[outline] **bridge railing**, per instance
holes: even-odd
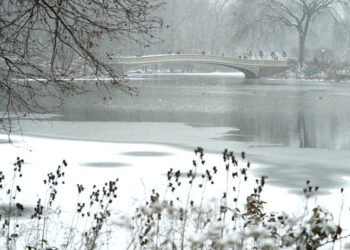
[[[174,55],[157,55],[137,57],[120,57],[115,60],[119,64],[148,64],[152,63],[173,62],[182,62],[187,61],[194,62],[211,63],[241,66],[251,66],[266,67],[277,66],[281,67],[288,66],[287,60],[267,60],[245,59],[235,58],[220,56],[201,55],[193,54],[178,54]]]

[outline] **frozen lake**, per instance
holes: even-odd
[[[139,96],[129,96],[117,91],[112,93],[113,99],[104,103],[97,94],[68,98],[66,104],[51,117],[52,121],[23,121],[22,126],[24,137],[14,136],[14,145],[9,145],[5,136],[0,137],[0,149],[2,160],[2,171],[10,172],[17,155],[25,159],[23,175],[39,179],[37,183],[31,181],[22,183],[23,191],[18,197],[26,204],[31,204],[43,190],[41,181],[49,171],[54,171],[64,158],[68,163],[66,184],[60,191],[57,203],[66,211],[72,211],[75,204],[69,201],[76,199],[76,194],[72,192],[78,183],[88,187],[116,177],[120,178],[118,197],[114,212],[133,212],[136,204],[147,198],[153,188],[160,190],[166,186],[166,172],[171,168],[185,171],[192,165],[193,149],[200,145],[206,151],[207,166],[223,167],[221,152],[226,148],[239,154],[243,150],[252,164],[249,180],[253,181],[263,175],[268,175],[267,184],[262,197],[267,203],[266,208],[271,211],[288,211],[300,215],[306,203],[301,194],[307,178],[314,185],[320,186],[320,195],[315,201],[326,206],[337,218],[341,204],[340,188],[344,187],[347,195],[350,175],[350,111],[349,84],[284,80],[248,80],[230,75],[159,75],[134,75],[129,84],[139,89]],[[345,221],[350,217],[346,208],[341,219]],[[349,201],[345,199],[345,206],[349,207]],[[243,192],[250,193],[252,188]]]
[[[339,188],[348,184],[344,177],[350,176],[350,108],[350,84],[285,80],[247,80],[228,75],[192,75],[134,75],[129,84],[139,89],[139,95],[131,97],[115,90],[112,101],[103,102],[96,93],[69,99],[51,122],[23,122],[23,130],[25,135],[55,138],[132,143],[144,143],[174,146],[181,149],[192,150],[199,145],[208,152],[219,153],[225,148],[238,152],[245,151],[252,162],[260,165],[255,171],[255,175],[268,175],[270,184],[290,188],[299,188],[304,184],[306,179],[311,179],[315,184],[325,188]]]

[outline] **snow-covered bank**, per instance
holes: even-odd
[[[20,181],[22,191],[18,195],[16,201],[21,202],[25,206],[34,207],[38,197],[43,197],[46,191],[43,187],[42,180],[46,178],[47,173],[56,170],[57,166],[63,159],[69,163],[65,171],[65,184],[60,186],[55,204],[62,210],[60,219],[63,224],[70,225],[77,199],[77,184],[81,184],[89,190],[94,185],[101,186],[108,180],[119,178],[117,195],[117,199],[112,208],[112,222],[110,226],[115,233],[121,230],[116,224],[120,223],[120,218],[131,217],[134,213],[136,207],[149,199],[153,189],[160,193],[161,197],[170,198],[171,194],[167,193],[167,171],[171,168],[185,174],[192,165],[192,161],[196,156],[190,151],[170,146],[145,143],[116,143],[51,139],[34,137],[14,138],[17,143],[13,145],[6,143],[6,137],[1,137],[0,152],[7,152],[2,154],[1,169],[7,176],[11,176],[14,161],[18,155],[25,160],[22,170],[23,177]],[[269,185],[267,178],[267,183],[262,194],[262,200],[266,202],[266,211],[285,211],[291,214],[299,215],[303,213],[306,204],[301,191],[291,192],[287,189]],[[222,191],[226,188],[225,183],[226,175],[225,166],[222,162],[222,154],[205,154],[206,165],[210,170],[212,166],[216,166],[220,175],[215,176],[215,188],[205,194],[218,200],[222,195]],[[307,204],[312,208],[315,202],[324,206],[334,214],[336,222],[341,209],[341,195],[339,189],[331,189],[324,193],[321,186],[320,195],[316,200],[311,199]],[[253,191],[255,179],[261,177],[248,174],[248,185],[242,184],[240,207],[245,203],[245,197]],[[112,249],[124,249],[131,236],[125,233],[119,234],[109,242]],[[345,196],[344,210],[340,221],[348,221],[349,217],[347,209],[350,205]],[[179,193],[181,200],[185,200],[187,194],[186,183],[184,181]],[[194,200],[200,200],[201,193],[193,193]],[[251,169],[258,169],[261,167],[253,162]],[[200,175],[205,173],[205,169],[198,169]],[[295,190],[302,190],[300,189],[296,186]],[[350,190],[346,189],[346,195]],[[2,202],[6,202],[2,196]]]
[[[348,166],[350,162],[350,156],[348,151],[339,149],[335,150],[312,148],[304,148],[288,147],[281,145],[277,145],[267,143],[247,142],[228,140],[222,140],[227,136],[240,131],[231,127],[214,127],[208,126],[198,127],[180,123],[136,122],[84,122],[54,121],[50,125],[44,122],[36,122],[26,121],[23,125],[23,132],[28,135],[54,139],[91,141],[129,144],[138,143],[149,145],[160,145],[173,147],[190,152],[197,146],[201,146],[208,152],[216,154],[220,154],[225,148],[237,151],[246,151],[252,162],[259,164],[260,168],[254,168],[252,171],[258,175],[269,175],[269,181],[275,185],[290,188],[301,187],[308,177],[316,184],[324,188],[340,188],[349,185],[341,176],[350,176]]]
[[[272,79],[282,79],[287,80],[291,79],[296,80],[313,81],[317,81],[321,82],[326,81],[326,82],[345,83],[350,83],[350,74],[348,68],[340,70],[337,70],[338,64],[336,63],[330,65],[322,64],[318,64],[312,63],[306,66],[302,71],[296,66],[292,67],[285,71],[272,76]]]

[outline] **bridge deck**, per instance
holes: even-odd
[[[170,62],[184,62],[188,61],[193,62],[210,63],[223,64],[238,65],[242,66],[275,67],[288,67],[288,60],[267,60],[245,59],[233,58],[229,57],[219,56],[204,55],[188,54],[173,54],[171,55],[157,55],[137,57],[119,57],[115,59],[118,64],[138,64]]]
[[[193,54],[168,54],[166,55],[154,55],[138,57],[119,57],[115,59],[115,63],[120,69],[124,65],[129,67],[146,65],[162,63],[181,62],[193,62],[219,65],[231,67],[243,72],[248,78],[256,78],[266,74],[266,72],[273,72],[277,70],[286,69],[288,68],[288,60],[265,60],[247,59],[243,59],[220,56],[203,55]]]

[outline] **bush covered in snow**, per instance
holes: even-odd
[[[77,186],[78,199],[75,203],[76,210],[71,213],[70,223],[59,220],[59,205],[54,204],[60,185],[64,185],[65,169],[68,165],[64,160],[55,172],[49,173],[43,183],[46,195],[33,202],[33,206],[28,208],[16,199],[16,195],[21,192],[20,179],[23,178],[21,170],[24,161],[19,157],[14,165],[12,178],[8,179],[0,171],[0,190],[2,205],[0,209],[1,232],[0,237],[1,249],[16,249],[20,248],[33,249],[177,249],[317,249],[323,246],[332,245],[340,239],[346,237],[342,235],[342,227],[334,221],[333,216],[324,208],[317,206],[311,209],[306,206],[303,214],[297,217],[281,212],[265,212],[262,196],[267,179],[266,175],[256,179],[248,173],[251,167],[244,151],[237,156],[228,150],[223,151],[223,164],[208,167],[203,151],[200,147],[195,150],[195,158],[187,172],[171,169],[167,173],[167,187],[163,190],[152,190],[148,199],[139,203],[135,208],[135,212],[130,216],[121,213],[115,216],[115,211],[111,210],[111,205],[117,198],[117,187],[118,179],[106,182],[102,188],[94,186],[86,201],[80,199],[86,191],[82,185]],[[313,187],[308,180],[303,192],[307,201],[320,187]],[[127,235],[121,247],[115,244],[110,245],[109,240],[121,233]]]

